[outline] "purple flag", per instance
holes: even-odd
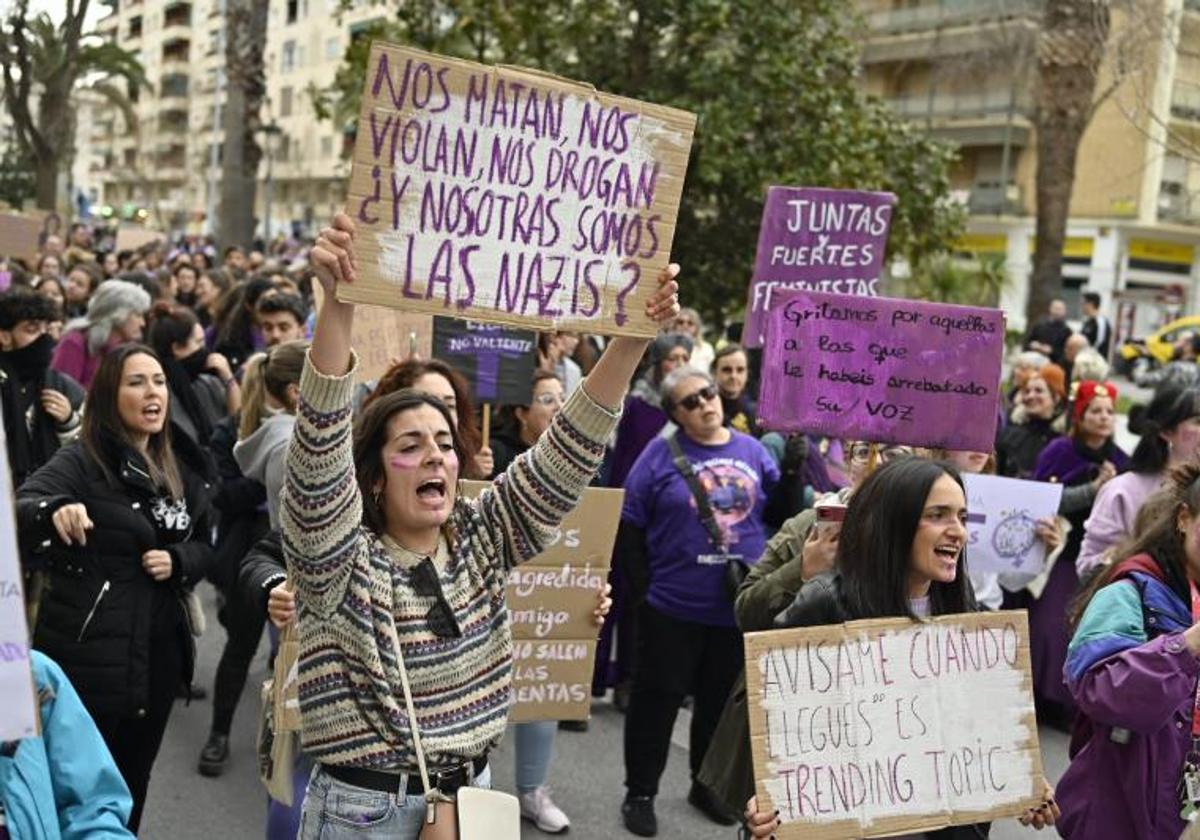
[[[753,277],[750,287],[743,341],[748,347],[762,347],[766,329],[766,313],[772,309],[774,296],[788,289],[875,297],[883,264],[895,195],[890,193],[818,188],[773,186],[768,189],[760,231]]]
[[[766,427],[780,431],[814,433],[838,438],[988,452],[994,448],[1004,337],[1004,318],[1000,310],[905,300],[789,291],[775,296],[764,351],[758,420]]]

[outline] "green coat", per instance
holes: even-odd
[[[769,541],[763,557],[749,571],[735,598],[735,615],[742,632],[751,632],[774,629],[774,618],[790,605],[803,584],[802,571],[802,549],[816,520],[816,510],[808,509],[786,521],[774,537]],[[749,731],[745,677],[743,673],[735,683],[698,775],[698,780],[705,785],[736,814],[743,813],[747,800],[755,793]]]

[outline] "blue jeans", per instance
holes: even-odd
[[[532,792],[546,783],[553,754],[554,742],[558,726],[556,721],[514,723],[515,739],[515,766],[516,786],[518,793],[524,794]]]
[[[326,774],[318,763],[312,774],[305,799],[298,840],[417,840],[422,829],[426,812],[424,797],[393,794],[364,789],[339,781]],[[487,789],[491,787],[490,765],[476,777],[471,786]],[[407,785],[407,778],[398,777],[398,789]]]

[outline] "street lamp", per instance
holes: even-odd
[[[257,130],[265,135],[265,140],[267,159],[267,171],[265,187],[264,207],[264,250],[269,250],[272,239],[271,231],[272,215],[273,163],[275,138],[282,133],[282,128],[273,120]]]

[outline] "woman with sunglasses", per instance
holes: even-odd
[[[641,836],[654,836],[657,830],[654,800],[666,764],[675,717],[685,696],[694,697],[689,755],[693,784],[687,800],[715,822],[732,826],[736,819],[696,777],[731,690],[742,668],[742,639],[734,618],[732,599],[740,571],[758,561],[766,546],[766,528],[762,518],[766,502],[778,483],[779,471],[773,459],[759,441],[725,426],[719,390],[708,373],[685,366],[670,373],[662,384],[662,404],[679,429],[670,437],[657,437],[641,454],[628,478],[617,552],[626,565],[639,608],[635,674],[625,728],[626,797],[621,809],[627,829]]]
[[[300,681],[304,751],[317,762],[307,793],[300,838],[314,840],[349,824],[359,837],[417,838],[427,814],[403,684],[411,685],[420,740],[436,789],[450,798],[464,785],[489,785],[488,754],[502,736],[511,699],[512,637],[503,593],[510,568],[537,555],[554,528],[575,505],[598,468],[629,382],[646,346],[645,340],[615,337],[591,373],[559,413],[540,441],[474,502],[457,493],[459,470],[467,458],[449,412],[441,400],[419,391],[401,390],[377,399],[359,416],[351,436],[351,406],[356,360],[350,349],[355,307],[336,298],[335,284],[355,281],[355,224],[343,212],[321,234],[309,257],[326,293],[301,381],[296,426],[286,463],[287,477],[281,514],[284,550],[299,604]],[[647,303],[646,316],[661,324],[678,314],[676,266],[665,269]],[[437,804],[436,820],[453,820],[453,807]]]

